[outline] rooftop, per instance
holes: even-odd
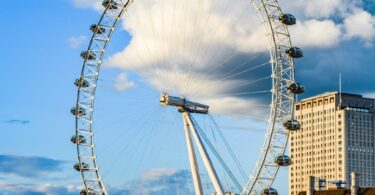
[[[313,195],[351,195],[351,190],[349,189],[335,189],[331,190],[327,190],[319,191],[315,191]],[[358,192],[358,195],[375,195],[375,187],[371,187],[367,188],[360,188]],[[305,195],[308,193],[304,192],[301,192],[297,195]]]
[[[339,93],[338,91],[334,91],[330,92],[326,92],[319,94],[306,98],[303,99],[298,102],[301,102],[311,100],[317,98],[328,96],[336,94],[340,94]],[[344,96],[349,96],[361,98],[368,99],[372,99],[370,98],[365,98],[361,95],[360,94],[346,93],[342,92],[341,94]]]

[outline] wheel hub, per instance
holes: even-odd
[[[172,106],[177,107],[179,108],[179,112],[187,112],[191,113],[208,114],[209,108],[209,106],[207,105],[196,102],[190,101],[183,97],[169,96],[168,94],[164,93],[160,95],[160,104],[163,106]]]

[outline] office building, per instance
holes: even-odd
[[[310,176],[314,176],[318,180],[326,181],[327,187],[340,180],[348,186],[350,186],[350,175],[353,171],[359,174],[359,185],[364,187],[369,186],[375,186],[375,155],[374,157],[375,128],[374,99],[366,98],[360,95],[334,92],[330,92],[302,100],[295,105],[295,118],[301,123],[301,129],[290,133],[290,142],[289,153],[292,160],[292,164],[289,168],[289,193],[292,195],[298,195],[299,192],[308,190]]]

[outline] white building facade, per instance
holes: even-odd
[[[334,92],[330,92],[302,100],[295,107],[295,117],[301,124],[301,129],[290,133],[290,142],[289,153],[293,162],[289,169],[289,194],[296,195],[301,191],[306,191],[309,186],[308,176],[313,176],[318,179],[326,180],[327,186],[334,185],[330,182],[341,180],[347,182],[347,186],[350,186],[351,172],[359,173],[359,186],[375,186],[375,157],[374,153],[375,147],[375,128],[374,99],[365,98],[360,95]]]

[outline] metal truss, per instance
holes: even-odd
[[[255,168],[250,177],[241,194],[259,194],[265,188],[269,188],[272,184],[277,174],[279,168],[274,161],[276,157],[285,153],[289,132],[283,128],[283,122],[293,117],[293,108],[295,100],[295,95],[288,93],[287,89],[290,84],[294,82],[294,59],[286,55],[285,50],[292,47],[288,30],[285,24],[281,23],[278,18],[282,13],[276,0],[251,0],[257,11],[264,26],[268,41],[271,59],[272,73],[272,99],[268,130],[266,134],[265,141]],[[105,0],[106,2],[104,11],[98,23],[91,28],[93,34],[89,46],[85,52],[81,54],[84,60],[80,76],[80,81],[87,81],[85,86],[81,82],[77,84],[78,88],[77,99],[74,112],[75,116],[75,137],[82,141],[74,140],[77,145],[78,162],[79,168],[85,188],[83,192],[86,194],[108,194],[100,174],[95,153],[93,121],[95,93],[101,65],[107,46],[114,31],[118,23],[126,11],[133,0]]]
[[[266,32],[271,59],[272,73],[272,97],[271,108],[268,123],[269,123],[267,132],[265,136],[264,144],[260,152],[260,155],[255,168],[249,178],[249,180],[244,187],[242,194],[258,195],[265,189],[270,188],[275,179],[280,167],[276,165],[275,160],[279,155],[283,155],[286,150],[289,134],[288,130],[284,129],[283,122],[293,117],[294,110],[295,96],[294,94],[289,93],[287,89],[290,84],[295,82],[294,73],[294,60],[286,54],[286,50],[292,47],[289,33],[286,25],[279,20],[279,17],[283,14],[277,1],[275,0],[251,0],[257,11],[260,17]]]
[[[77,142],[78,163],[81,164],[87,165],[87,168],[83,168],[79,170],[81,172],[86,194],[108,194],[102,180],[99,171],[99,167],[97,163],[95,152],[93,134],[94,136],[93,121],[94,107],[95,93],[101,65],[102,65],[103,57],[111,37],[119,21],[129,6],[132,2],[132,0],[109,0],[99,21],[93,29],[92,27],[93,34],[89,45],[85,55],[81,55],[84,59],[83,66],[81,72],[80,79],[85,79],[88,83],[88,87],[78,86],[76,109],[84,108],[85,114],[76,114],[75,127],[76,125],[76,136],[82,136],[86,143],[81,143]]]

